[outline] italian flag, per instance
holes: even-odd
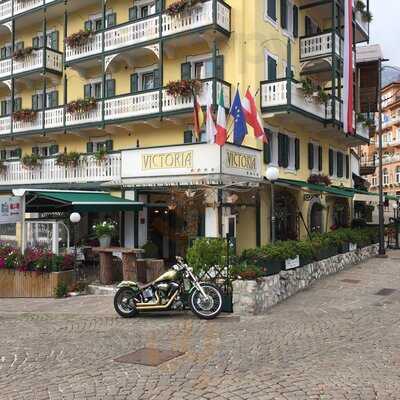
[[[218,104],[218,111],[217,115],[216,128],[217,130],[215,143],[221,146],[222,146],[226,143],[227,139],[226,119],[226,115],[224,101],[224,95],[222,87],[221,89]]]
[[[343,109],[343,125],[344,133],[354,134],[353,123],[353,113],[354,109],[353,105],[354,99],[354,91],[353,87],[354,83],[353,66],[353,0],[345,0],[345,11],[344,32],[345,36],[344,51],[344,86]]]

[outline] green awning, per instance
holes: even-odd
[[[286,179],[280,179],[276,182],[278,183],[310,190],[310,191],[329,194],[339,197],[352,198],[354,194],[345,189],[347,188],[340,188],[336,187],[313,184],[303,181],[292,180]]]
[[[74,191],[44,191],[38,190],[32,191],[28,189],[25,194],[26,196],[26,212],[73,212],[73,211],[85,213],[94,212],[108,212],[131,211],[140,211],[143,207],[143,203],[131,201],[113,196],[106,192]]]

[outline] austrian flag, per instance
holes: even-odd
[[[256,102],[249,89],[247,89],[244,99],[242,100],[242,104],[247,124],[253,128],[255,137],[258,139],[263,141],[264,143],[267,142],[267,138],[265,134],[262,120],[257,110]]]

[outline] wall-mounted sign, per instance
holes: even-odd
[[[0,224],[11,224],[19,222],[21,218],[21,203],[19,197],[7,196],[0,196]]]
[[[142,154],[141,161],[142,159],[142,170],[145,171],[149,170],[168,169],[183,169],[181,168],[189,169],[193,168],[193,151],[181,151],[179,152],[153,153],[147,154]]]
[[[292,259],[287,259],[285,262],[285,270],[289,270],[291,269],[298,268],[300,265],[300,259],[298,255],[296,258]]]

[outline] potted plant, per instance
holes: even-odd
[[[41,164],[41,159],[39,155],[35,154],[27,154],[23,156],[21,160],[23,167],[27,168],[28,169],[33,169],[38,168]]]
[[[322,185],[326,186],[330,186],[332,183],[332,182],[329,176],[321,174],[311,174],[307,181],[310,184]]]
[[[300,81],[302,90],[303,90],[305,98],[310,99],[311,99],[315,91],[314,85],[313,84],[310,78],[307,78]]]
[[[231,273],[232,279],[249,280],[257,280],[263,276],[263,272],[262,271],[258,266],[250,264],[248,264],[245,262],[240,262],[242,263],[235,264],[231,269]]]
[[[106,149],[98,149],[93,155],[93,156],[97,163],[98,162],[100,163],[106,161],[108,158],[108,153]]]
[[[90,97],[91,98],[79,99],[71,102],[67,104],[66,109],[67,107],[67,112],[70,114],[80,113],[80,114],[89,112],[96,109],[97,107],[97,99]]]
[[[166,8],[166,12],[168,15],[173,17],[178,16],[200,3],[201,3],[201,0],[178,0],[171,4]]]
[[[112,235],[115,233],[116,229],[116,223],[115,223],[111,221],[103,221],[93,225],[93,230],[95,234],[99,241],[101,247],[105,248],[110,247],[111,243]]]
[[[58,166],[69,167],[76,167],[78,164],[80,158],[80,154],[76,152],[71,152],[69,153],[61,153],[57,156],[56,163]]]
[[[329,100],[330,96],[329,95],[322,87],[318,87],[317,95],[318,97],[318,101],[322,104],[326,104]]]
[[[31,123],[35,121],[37,117],[37,112],[36,110],[28,109],[21,109],[23,110],[15,111],[13,114],[13,121],[20,122]]]
[[[365,11],[366,7],[365,3],[363,1],[359,0],[357,0],[355,6],[356,11],[363,13]]]
[[[69,47],[74,48],[82,46],[86,44],[91,40],[93,39],[93,32],[90,30],[81,30],[77,32],[70,35],[65,38],[65,42]]]
[[[371,23],[373,19],[373,16],[371,12],[369,11],[365,11],[362,13],[362,17],[364,21]]]
[[[13,59],[16,61],[20,61],[24,60],[27,56],[31,55],[35,49],[32,47],[28,47],[20,49],[14,51],[13,55]]]
[[[281,251],[280,247],[275,244],[269,244],[260,248],[252,249],[248,249],[243,252],[241,257],[241,261],[259,267],[263,272],[263,276],[269,276],[277,274],[282,270],[285,258]]]
[[[201,91],[202,85],[201,81],[196,79],[189,80],[171,81],[166,85],[167,94],[173,97],[182,97],[187,98],[197,94]]]

